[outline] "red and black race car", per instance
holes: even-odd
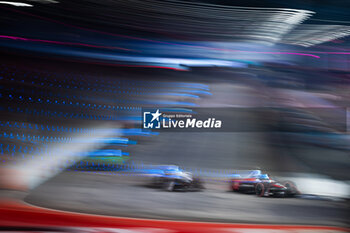
[[[238,174],[233,174],[231,179],[230,186],[231,190],[235,192],[248,193],[254,193],[260,197],[266,196],[285,197],[292,197],[300,193],[299,192],[294,183],[290,181],[285,181],[280,183],[272,179],[266,174],[261,174],[261,170],[254,170],[245,176],[242,176]]]

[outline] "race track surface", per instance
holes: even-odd
[[[206,181],[207,189],[201,192],[168,192],[147,187],[150,178],[118,175],[107,173],[73,172],[65,172],[35,189],[25,198],[26,202],[39,206],[62,210],[117,216],[177,220],[252,223],[297,224],[341,226],[346,226],[348,219],[347,203],[321,200],[309,200],[297,198],[259,198],[253,195],[237,194],[228,191],[227,183],[222,181]]]

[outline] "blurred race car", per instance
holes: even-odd
[[[234,192],[249,193],[254,193],[260,197],[266,196],[285,197],[292,197],[300,193],[299,192],[296,186],[293,182],[289,181],[285,181],[280,183],[272,179],[266,174],[261,174],[261,170],[254,170],[247,174],[248,175],[243,176],[239,174],[233,174],[231,180],[230,187]]]
[[[87,154],[87,155],[83,157],[81,161],[75,164],[75,169],[90,170],[102,170],[106,171],[111,170],[115,171],[116,170],[121,170],[125,169],[128,164],[127,163],[130,159],[130,158],[129,154],[118,149],[101,149],[94,151]]]
[[[192,173],[184,171],[177,166],[173,165],[161,165],[153,169],[152,182],[152,187],[159,188],[169,191],[199,191],[205,188],[204,187],[202,180],[197,177],[194,177]]]

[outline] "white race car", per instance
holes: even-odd
[[[184,171],[177,166],[173,165],[163,165],[156,167],[160,170],[153,175],[153,180],[152,185],[153,187],[162,188],[168,191],[199,191],[205,188],[204,187],[203,183],[198,177],[194,177],[192,173]]]

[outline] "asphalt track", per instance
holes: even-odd
[[[123,148],[122,150],[130,153],[132,160],[135,164],[173,164],[178,165],[188,170],[197,170],[195,169],[230,171],[234,169],[254,169],[258,168],[272,175],[280,173],[304,173],[325,175],[337,180],[349,180],[348,168],[349,164],[349,151],[340,150],[326,145],[330,138],[311,138],[317,142],[322,141],[321,146],[310,143],[305,143],[306,139],[302,137],[291,136],[287,134],[271,134],[252,130],[248,132],[182,132],[167,132],[163,130],[159,135],[145,138],[137,139],[138,145]],[[268,89],[256,81],[248,83],[247,78],[242,81],[226,81],[211,83],[209,88],[214,95],[201,98],[198,105],[211,111],[216,111],[212,107],[256,107],[268,105],[272,96],[278,100],[278,95],[274,96],[273,88]],[[243,117],[236,119],[236,123],[253,127],[266,119],[260,118],[256,117]]]
[[[227,183],[220,181],[211,181],[206,183],[207,189],[201,192],[168,192],[147,187],[148,178],[119,175],[108,173],[72,172],[65,172],[43,184],[31,192],[24,200],[28,203],[38,206],[68,211],[126,217],[133,217],[151,219],[235,223],[293,224],[333,226],[347,226],[349,217],[348,212],[348,203],[322,200],[313,200],[294,198],[259,198],[253,195],[237,194],[228,191]]]
[[[333,202],[335,201],[283,198],[259,198],[251,195],[237,194],[228,191],[228,184],[222,181],[214,181],[206,182],[207,189],[202,192],[167,192],[147,187],[148,180],[144,178],[118,175],[108,173],[64,172],[30,192],[24,200],[28,203],[38,206],[69,211],[113,216],[168,220],[236,223],[288,224],[299,225],[347,226],[349,217],[347,202]],[[182,167],[194,169],[249,169],[260,167],[267,172],[312,172],[316,173],[329,166],[329,160],[322,163],[317,168],[314,162],[318,160],[320,155],[336,155],[342,152],[330,149],[324,149],[318,153],[317,159],[311,158],[309,163],[295,156],[288,148],[281,150],[285,146],[272,146],[271,139],[260,133],[245,133],[233,132],[231,133],[167,133],[146,139],[136,146],[130,147],[129,151],[135,163],[166,164],[177,164]],[[221,84],[212,85],[214,96],[205,100],[206,107],[217,106],[219,102],[225,106],[235,106],[241,104],[241,100],[249,101],[243,105],[254,105],[257,98],[253,98],[250,102],[248,97],[259,95],[252,90],[242,86]],[[305,147],[298,147],[298,155],[304,155]],[[225,96],[217,96],[215,92]],[[227,103],[223,103],[223,99],[227,99]]]

